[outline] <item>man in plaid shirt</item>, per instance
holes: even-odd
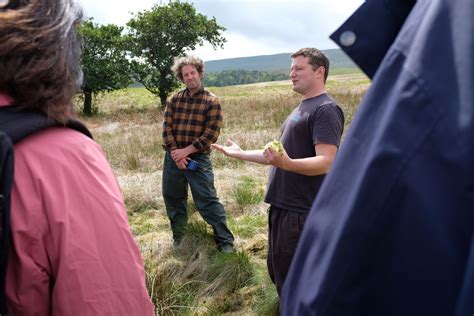
[[[221,107],[218,98],[202,86],[201,80],[204,74],[204,65],[201,59],[194,57],[186,56],[176,60],[173,69],[175,76],[186,85],[185,89],[180,90],[167,100],[163,126],[163,147],[166,151],[163,169],[163,196],[171,226],[175,247],[181,243],[188,218],[187,213],[187,196],[189,184],[195,205],[206,222],[212,226],[216,243],[219,251],[228,253],[234,251],[233,244],[234,238],[227,226],[225,209],[218,199],[214,184],[214,178],[211,161],[209,156],[211,144],[217,141],[222,123]],[[191,159],[198,164],[197,170],[187,169]]]

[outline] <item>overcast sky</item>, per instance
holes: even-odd
[[[360,0],[196,0],[187,2],[193,3],[197,11],[209,17],[215,17],[218,24],[226,28],[223,35],[227,40],[223,49],[214,50],[209,44],[191,53],[198,56],[206,61],[220,59],[294,52],[301,47],[316,47],[320,49],[328,49],[337,47],[329,38],[330,34],[346,20],[364,1]],[[80,0],[83,5],[86,16],[93,17],[95,22],[102,24],[112,23],[120,25],[124,25],[132,16],[131,12],[135,13],[141,11],[151,9],[154,4],[169,2],[165,0]]]

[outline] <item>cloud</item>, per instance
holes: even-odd
[[[353,11],[361,4],[362,0],[335,0],[331,1],[323,0],[294,0],[290,1],[276,0],[226,0],[201,0],[194,4],[198,12],[215,17],[218,24],[224,26],[227,30],[223,35],[228,39],[223,50],[213,51],[209,45],[196,50],[195,54],[204,53],[208,60],[234,57],[291,52],[303,47],[317,47],[321,49],[333,48],[337,46],[329,39],[329,35],[350,16]]]
[[[237,33],[233,33],[227,32],[225,35],[227,41],[224,45],[224,49],[217,48],[215,51],[211,45],[205,45],[189,53],[201,57],[205,60],[213,60],[239,57],[274,54],[275,51],[280,52],[288,50],[287,45],[280,44],[278,48],[272,43],[271,47],[267,41],[263,41],[253,38],[247,37],[244,35]]]
[[[116,1],[114,0],[81,0],[84,9],[85,17],[93,17],[95,22],[102,24],[107,24],[111,23],[119,25],[125,25],[127,21],[131,19],[133,13],[139,12],[139,11],[151,9],[152,7],[157,1],[151,0]]]
[[[316,47],[322,49],[333,48],[337,46],[329,39],[329,35],[340,26],[364,0],[196,0],[187,2],[193,3],[197,11],[209,17],[215,17],[218,24],[227,28],[223,35],[227,40],[224,49],[213,50],[209,44],[199,48],[192,52],[206,60],[280,53],[294,51],[302,47]],[[132,17],[131,13],[151,9],[154,4],[166,4],[167,0],[135,0],[131,1],[93,0],[82,0],[86,15],[93,16],[95,21],[102,24],[111,23],[123,25]]]

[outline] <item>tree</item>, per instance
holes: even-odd
[[[123,28],[113,24],[101,25],[94,24],[92,18],[81,23],[80,32],[84,41],[84,48],[81,60],[81,64],[84,75],[84,80],[82,90],[84,97],[84,104],[83,113],[88,116],[92,115],[92,95],[102,92],[108,92],[127,87],[132,81],[130,77],[130,64],[127,58],[127,53],[125,49],[125,42],[122,34]]]
[[[288,79],[288,75],[286,72],[276,71],[269,72],[263,71],[252,70],[234,69],[229,70],[225,70],[220,72],[211,73],[206,76],[203,81],[206,86],[220,86],[237,85],[253,83],[258,82],[266,82],[280,80],[284,80]]]
[[[197,45],[201,45],[207,40],[215,49],[222,46],[226,39],[220,35],[225,29],[217,24],[215,18],[209,19],[204,15],[197,13],[193,5],[189,3],[184,3],[177,1],[172,1],[166,5],[156,5],[150,10],[146,10],[138,13],[126,24],[129,28],[129,46],[132,56],[132,70],[137,81],[141,83],[152,93],[159,96],[162,107],[166,102],[166,98],[179,84],[174,77],[171,69],[175,57],[181,56],[188,50],[194,50]]]

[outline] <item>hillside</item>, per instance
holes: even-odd
[[[205,86],[215,86],[219,87],[254,83],[261,82],[268,82],[288,79],[290,65],[291,63],[291,53],[279,53],[281,54],[233,58],[228,59],[205,61],[205,76],[203,81]],[[354,74],[361,73],[361,70],[349,58],[341,49],[332,49],[323,51],[328,57],[330,61],[330,67],[329,76],[335,75]],[[129,86],[132,87],[143,87],[138,82]]]
[[[288,71],[291,61],[290,53],[279,53],[281,54],[255,56],[206,61],[206,73],[213,73],[228,70],[234,70],[238,69],[251,71],[255,70],[260,71]],[[341,49],[330,49],[322,51],[327,55],[331,63],[330,69],[342,68],[358,68]]]

